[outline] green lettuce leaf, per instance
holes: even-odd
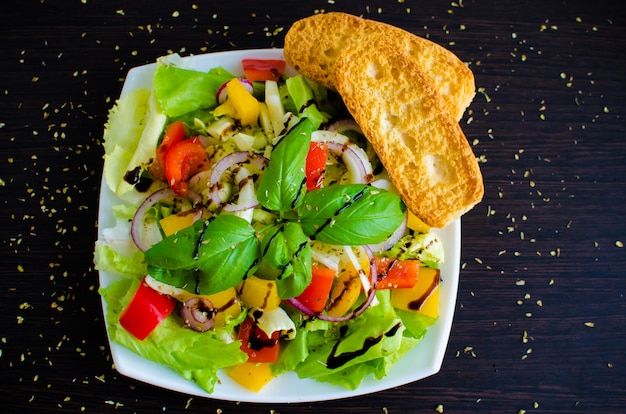
[[[132,298],[141,280],[139,277],[134,279],[123,279],[99,290],[107,303],[107,312],[105,316],[109,329],[111,340],[150,360],[170,367],[185,378],[194,382],[207,392],[212,393],[219,380],[217,374],[218,370],[245,362],[248,356],[240,349],[240,341],[224,341],[225,336],[232,339],[231,333],[233,327],[241,322],[241,318],[245,317],[245,311],[238,318],[230,321],[228,325],[223,328],[219,328],[203,333],[198,333],[190,329],[181,328],[182,321],[173,314],[160,323],[150,335],[142,341],[137,339],[119,324],[119,318],[122,311]]]
[[[376,293],[380,304],[370,308],[358,318],[339,324],[329,324],[325,328],[324,324],[305,325],[303,329],[308,331],[300,341],[307,341],[306,345],[297,343],[285,349],[278,364],[274,369],[278,370],[293,368],[300,378],[310,378],[320,381],[355,389],[367,375],[373,375],[377,378],[382,378],[387,374],[394,361],[411,348],[405,344],[404,331],[405,327],[391,305],[388,290]],[[303,360],[296,364],[297,359]],[[303,334],[300,329],[298,335]],[[410,338],[411,343],[416,341]]]
[[[444,262],[445,257],[443,245],[438,236],[433,232],[427,232],[429,233],[410,234],[403,237],[390,249],[382,253],[385,256],[395,258],[402,260],[411,259],[418,259],[425,265],[432,268],[438,269],[440,264]]]
[[[213,108],[217,106],[217,100],[216,95],[217,91],[222,84],[233,78],[233,75],[223,70],[214,70],[207,73],[193,70],[184,69],[169,65],[159,64],[155,71],[153,86],[157,100],[164,113],[170,117],[176,117],[201,109]]]
[[[104,161],[104,173],[108,187],[120,197],[134,189],[134,185],[123,179],[129,173],[139,175],[149,166],[156,156],[156,149],[166,123],[167,117],[159,111],[149,91],[145,89],[137,89],[126,94],[118,100],[109,113],[103,137],[105,150]]]
[[[134,214],[136,208],[125,204],[119,204],[111,207],[112,214],[115,219],[115,225],[112,227],[102,228],[102,237],[95,242],[94,262],[96,270],[128,276],[142,276],[146,274],[147,269],[143,252],[138,249],[130,237],[131,220]]]

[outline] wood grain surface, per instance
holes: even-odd
[[[618,413],[626,411],[626,222],[626,8],[623,2],[593,1],[369,1],[183,1],[13,0],[3,4],[3,23],[0,29],[0,323],[0,411],[8,413],[314,413],[318,412],[375,413]],[[121,376],[112,365],[102,317],[93,260],[103,150],[100,142],[107,113],[119,93],[128,69],[175,51],[183,55],[238,49],[282,47],[285,32],[294,20],[323,11],[344,11],[394,24],[449,48],[473,68],[478,94],[460,123],[481,162],[485,185],[485,200],[462,218],[462,261],[456,314],[443,366],[438,374],[412,384],[366,396],[327,402],[299,404],[248,404],[193,397],[161,389]]]

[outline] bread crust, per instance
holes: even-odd
[[[315,15],[296,21],[288,31],[285,38],[284,52],[287,63],[305,76],[333,90],[337,90],[335,72],[336,61],[342,51],[355,44],[368,43],[377,37],[392,39],[398,48],[404,50],[421,70],[439,94],[455,120],[460,120],[476,93],[473,73],[456,55],[436,43],[389,24],[340,12],[332,12]]]
[[[482,177],[477,161],[464,134],[424,72],[394,41],[378,36],[367,43],[355,43],[338,56],[335,66],[336,86],[347,107],[373,146],[408,208],[427,224],[433,227],[444,227],[469,210],[482,199],[484,191]]]

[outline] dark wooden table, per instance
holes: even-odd
[[[595,1],[315,1],[181,1],[15,0],[4,3],[0,33],[0,200],[1,255],[0,412],[86,412],[295,413],[314,412],[391,413],[441,412],[548,413],[617,413],[626,411],[626,248],[626,134],[626,9],[623,2]],[[322,403],[253,405],[193,397],[160,389],[121,376],[112,365],[101,313],[97,274],[92,265],[102,158],[101,138],[105,119],[129,69],[174,51],[184,55],[236,49],[282,47],[284,34],[294,20],[322,11],[341,10],[391,23],[446,46],[471,65],[479,93],[460,123],[481,162],[486,188],[484,201],[462,219],[462,269],[454,324],[441,372],[421,381],[372,395]]]

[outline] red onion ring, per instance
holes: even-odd
[[[218,89],[216,93],[216,98],[219,104],[224,103],[227,99],[228,95],[226,86],[230,80],[221,85]],[[253,92],[253,83],[249,80],[245,78],[237,78],[251,95]]]
[[[355,183],[366,184],[373,180],[374,176],[372,167],[366,153],[360,147],[349,140],[349,138],[337,132],[329,131],[315,131],[312,137],[312,141],[319,142],[326,142],[330,151],[337,156],[342,158],[351,176],[350,182]]]
[[[231,211],[237,211],[253,207],[256,205],[248,206],[231,203],[227,203],[219,196],[219,183],[225,172],[235,165],[245,163],[249,163],[262,170],[267,165],[268,159],[259,154],[252,154],[247,151],[239,151],[227,155],[216,163],[209,179],[209,195],[211,199],[217,206],[221,206],[224,210]]]
[[[376,293],[376,287],[378,280],[378,273],[373,253],[367,246],[363,246],[364,249],[368,256],[370,263],[370,270],[371,286],[366,299],[358,308],[340,317],[336,317],[314,312],[301,302],[295,298],[288,299],[289,302],[297,309],[304,313],[305,315],[330,322],[344,322],[359,316],[368,309],[375,297]]]
[[[206,332],[214,326],[215,322],[215,316],[217,311],[210,300],[201,296],[194,296],[183,303],[180,313],[183,321],[185,325],[198,332]]]
[[[136,246],[142,251],[147,251],[150,247],[143,240],[142,234],[143,218],[149,208],[158,202],[166,198],[173,197],[180,197],[169,187],[165,187],[154,192],[145,199],[138,208],[133,217],[131,227],[131,237]],[[202,215],[202,199],[200,195],[189,190],[187,197],[193,200],[194,216],[194,221],[198,220]]]

